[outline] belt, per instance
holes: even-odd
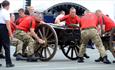
[[[0,25],[5,25],[7,24],[0,23]]]
[[[90,27],[88,28],[84,28],[81,30],[86,30],[93,29],[97,29],[94,27]]]
[[[0,27],[6,27],[6,24],[0,24]]]
[[[17,29],[15,30],[19,31],[24,32],[23,30]]]
[[[26,32],[27,33],[26,31],[19,29],[15,29],[18,31],[22,32]]]

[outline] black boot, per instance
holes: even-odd
[[[112,62],[115,63],[115,60]]]
[[[94,61],[97,62],[103,61],[103,59],[104,58],[100,57]]]
[[[6,57],[2,54],[0,54],[0,59],[4,59]]]
[[[28,59],[24,57],[20,54],[17,54],[16,59],[17,61],[21,60],[25,60]]]
[[[84,62],[84,58],[82,57],[78,57],[78,61],[79,63],[83,63]]]
[[[2,65],[3,64],[0,64],[0,68]]]
[[[8,67],[14,67],[16,65],[12,64],[6,64],[6,67],[10,68]]]
[[[107,56],[104,56],[103,59],[103,63],[107,64],[111,64],[112,63],[108,60]]]
[[[41,57],[35,57],[33,54],[31,57],[30,55],[27,59],[28,62],[37,62],[37,60]]]
[[[86,58],[90,58],[85,52],[84,57]]]
[[[15,51],[13,55],[15,58],[17,56],[16,51]]]

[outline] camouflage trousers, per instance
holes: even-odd
[[[10,39],[11,45],[16,46],[16,54],[22,54],[22,52],[23,42],[20,40],[14,37],[15,38]]]
[[[10,40],[11,45],[15,46],[16,48],[16,54],[22,54],[22,50],[23,42],[20,40],[14,37],[11,39]],[[3,52],[1,48],[0,50],[0,54],[3,54]],[[1,44],[0,46],[2,46]]]
[[[86,46],[89,40],[93,40],[92,41],[96,46],[99,51],[101,57],[102,57],[106,56],[106,52],[104,47],[102,43],[102,41],[96,29],[94,28],[88,28],[90,29],[81,30],[81,44],[79,53],[79,57],[83,57],[83,55],[86,51]]]
[[[21,30],[16,30],[15,37],[22,41],[23,43],[23,49],[24,47],[26,49],[25,54],[26,52],[28,56],[30,56],[34,54],[35,41],[30,35],[25,32]]]

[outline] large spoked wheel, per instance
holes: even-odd
[[[41,56],[40,60],[43,61],[48,61],[53,58],[57,50],[58,42],[58,40],[57,35],[55,31],[50,25],[46,24],[42,24],[38,26],[36,30],[37,35],[42,39],[45,40],[45,44],[39,45],[41,44],[37,45],[38,50],[37,48],[37,53],[34,53],[40,55]]]
[[[79,46],[77,45],[62,45],[61,48],[62,51],[65,56],[71,60],[77,60],[79,51]]]

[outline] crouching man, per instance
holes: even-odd
[[[99,20],[100,29],[102,30],[100,30],[102,37],[109,35],[107,36],[111,35],[109,36],[113,35],[114,32],[115,34],[115,24],[113,20],[109,17],[103,14],[101,10],[96,10],[96,13],[95,13],[97,16]],[[101,39],[103,40],[103,44],[105,45],[105,49],[110,51],[112,54],[115,59],[115,45],[111,45],[110,43],[105,41],[106,40]],[[102,58],[100,57],[94,61],[98,62],[102,61]],[[109,39],[112,39],[112,43],[115,44],[115,38],[114,37]],[[113,62],[115,62],[114,60]]]
[[[41,44],[45,43],[45,41],[39,38],[35,32],[34,33],[36,22],[35,24],[35,19],[31,16],[29,16],[25,15],[25,11],[23,9],[19,9],[19,15],[22,17],[24,17],[23,21],[17,25],[17,29],[15,35],[15,37],[19,39],[25,44],[27,45],[22,47],[26,47],[27,51],[27,61],[37,61],[38,58],[35,57],[34,52],[35,45],[36,41]],[[29,34],[28,33],[28,32],[32,34],[31,35]],[[35,39],[36,40],[33,39],[34,37]]]

